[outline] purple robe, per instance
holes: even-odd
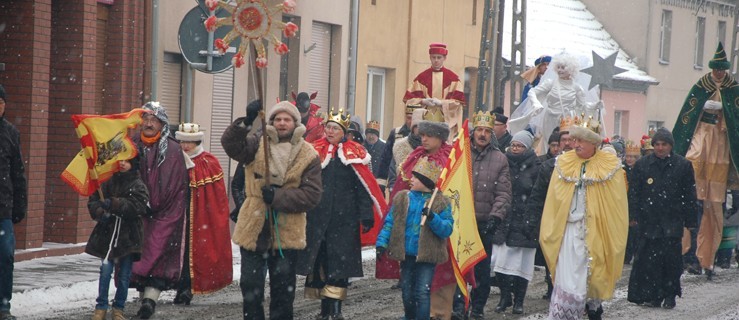
[[[185,231],[186,194],[188,186],[188,179],[184,156],[178,143],[169,138],[164,161],[157,167],[158,151],[157,143],[151,147],[144,146],[141,142],[137,141],[139,146],[143,152],[140,169],[141,177],[148,189],[150,197],[150,216],[144,217],[144,239],[141,260],[134,263],[132,272],[131,287],[155,286],[164,289],[172,288],[179,280],[183,262]],[[147,282],[150,278],[154,278],[152,283]]]

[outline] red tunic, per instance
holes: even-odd
[[[341,142],[338,146],[332,145],[324,138],[313,143],[314,148],[318,153],[323,168],[336,154],[344,165],[351,165],[354,171],[370,196],[374,205],[373,207],[374,217],[374,226],[369,232],[361,234],[361,246],[374,246],[378,234],[382,227],[384,219],[383,213],[388,211],[387,203],[381,190],[374,176],[369,168],[370,157],[366,149],[359,143],[352,141]]]
[[[403,99],[405,103],[412,99],[436,98],[442,100],[455,100],[461,104],[465,104],[466,101],[463,90],[463,86],[456,73],[446,68],[442,67],[440,70],[436,71],[431,68],[426,69],[417,75],[411,86],[406,93]],[[442,88],[434,88],[433,84],[434,72],[443,72]],[[441,95],[434,95],[435,92],[441,92]]]
[[[325,132],[323,122],[324,119],[318,116],[317,114],[320,109],[319,105],[311,104],[307,123],[305,123],[306,131],[304,135],[304,140],[309,143],[312,143],[319,140],[325,136]]]
[[[190,272],[193,293],[209,293],[223,288],[233,282],[233,274],[232,255],[229,224],[229,202],[223,178],[224,174],[218,159],[208,152],[203,152],[191,159],[195,164],[194,168],[188,169],[189,187],[191,192],[190,203],[190,227],[188,231],[190,236]]]

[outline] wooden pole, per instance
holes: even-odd
[[[431,205],[432,205],[435,198],[436,197],[439,190],[438,188],[434,188],[434,191],[431,197],[428,202],[427,201],[423,208],[427,208],[430,210]],[[420,225],[423,226],[424,226],[427,218],[427,215],[423,215],[421,219]]]

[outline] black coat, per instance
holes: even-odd
[[[116,220],[116,216],[121,218],[121,222],[117,241],[110,254],[109,259],[111,260],[131,254],[134,261],[138,261],[141,255],[143,243],[143,227],[142,216],[146,214],[149,197],[146,185],[140,177],[137,170],[132,170],[125,173],[116,173],[110,180],[103,183],[101,188],[106,199],[111,199],[110,212],[111,216],[106,219],[102,216],[103,211],[98,193],[94,193],[89,199],[88,206],[91,217],[98,222],[94,228],[86,246],[85,252],[96,257],[104,258],[108,251],[114,231]]]
[[[538,242],[539,224],[541,217],[541,212],[535,212],[527,211],[526,205],[538,175],[540,165],[539,160],[535,153],[531,150],[527,150],[523,155],[517,156],[510,153],[506,153],[509,165],[512,184],[512,205],[502,225],[494,235],[494,243],[499,244],[504,242],[511,247],[516,247],[535,248]]]
[[[307,212],[306,240],[307,246],[299,254],[296,272],[302,275],[308,275],[312,273],[322,244],[326,247],[325,275],[331,279],[340,279],[363,276],[360,234],[360,220],[373,221],[373,203],[365,188],[352,167],[343,164],[339,158],[335,155],[322,171],[323,191],[319,205]]]
[[[502,137],[498,138],[496,137],[498,144],[499,149],[503,152],[505,152],[508,147],[510,146],[512,140],[512,136],[507,130],[504,135]]]
[[[18,223],[25,217],[27,209],[27,182],[24,171],[24,166],[20,146],[19,131],[9,122],[0,115],[0,219],[12,219],[13,223]]]
[[[239,212],[241,207],[246,200],[245,185],[245,167],[243,163],[239,162],[230,186],[231,192],[235,206],[233,210],[230,213],[230,218],[233,222],[237,222]]]
[[[386,143],[378,139],[378,140],[375,144],[371,145],[366,141],[362,144],[371,156],[371,167],[373,175],[377,177],[380,171],[380,163],[382,159],[383,154],[386,148]]]
[[[629,179],[629,193],[628,191],[630,216],[635,218],[638,224],[640,235],[649,239],[664,238],[682,238],[684,226],[690,228],[696,226],[698,212],[693,168],[691,162],[679,155],[672,152],[668,158],[660,159],[653,154],[644,157],[637,161]]]

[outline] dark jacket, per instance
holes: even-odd
[[[143,243],[143,227],[142,216],[146,214],[149,197],[147,189],[137,170],[132,169],[128,172],[114,174],[110,180],[102,184],[101,189],[105,198],[111,200],[109,217],[104,217],[104,211],[101,205],[99,194],[95,193],[89,198],[88,207],[91,217],[98,222],[94,228],[87,243],[85,252],[96,257],[105,258],[113,237],[118,239],[113,239],[114,245],[108,259],[112,260],[131,254],[134,262],[140,260]],[[120,218],[120,230],[115,234],[116,217]]]
[[[27,211],[27,181],[25,176],[24,165],[21,152],[20,137],[19,131],[9,122],[0,115],[0,219],[12,219],[13,223],[17,223],[24,219]]]
[[[538,158],[533,150],[527,150],[523,155],[514,155],[509,152],[505,153],[508,159],[512,183],[512,204],[508,214],[503,222],[503,225],[494,233],[493,243],[500,244],[504,242],[511,247],[518,247],[535,248],[538,242],[539,224],[541,217],[541,212],[530,212],[526,210],[526,204],[538,175],[540,164]]]
[[[512,140],[512,136],[507,130],[504,135],[502,137],[498,138],[496,137],[498,144],[499,150],[505,152],[508,147],[510,146]]]
[[[508,161],[505,155],[497,149],[492,142],[484,150],[479,151],[473,145],[471,155],[472,161],[474,198],[475,204],[475,214],[478,225],[483,225],[495,216],[503,220],[505,217],[511,204],[511,184]]]
[[[382,156],[385,150],[386,143],[378,139],[375,144],[371,145],[365,140],[363,145],[370,155],[371,157],[371,167],[373,175],[377,177],[380,171],[380,161],[382,160]]]
[[[653,153],[638,160],[634,166],[629,182],[629,189],[628,193],[630,216],[635,218],[639,226],[640,235],[650,239],[663,238],[682,238],[684,226],[688,228],[696,227],[698,210],[697,206],[694,173],[691,162],[674,152],[664,159],[659,159]]]
[[[308,212],[307,235],[307,247],[299,253],[296,268],[297,274],[308,275],[312,273],[315,266],[321,246],[325,246],[326,254],[325,261],[325,276],[331,279],[339,279],[363,276],[360,231],[360,220],[373,220],[373,203],[368,193],[352,167],[343,163],[338,156],[333,156],[322,170],[323,193],[317,206]]]
[[[244,202],[246,197],[245,190],[245,169],[243,163],[239,162],[235,171],[234,176],[231,182],[230,188],[232,197],[235,205],[234,209],[230,213],[230,218],[233,222],[237,222],[239,212],[241,207]]]
[[[373,168],[373,172],[378,181],[378,184],[383,188],[392,187],[392,184],[388,185],[387,181],[390,170],[394,170],[397,168],[391,168],[391,160],[393,160],[393,153],[392,151],[395,144],[395,141],[407,136],[412,132],[405,124],[403,126],[394,128],[389,134],[385,142],[385,150],[383,151],[381,159],[378,165],[377,171]]]
[[[552,158],[542,163],[539,167],[537,177],[526,204],[527,215],[531,216],[536,215],[541,217],[547,194],[549,185],[556,161],[556,158]]]

